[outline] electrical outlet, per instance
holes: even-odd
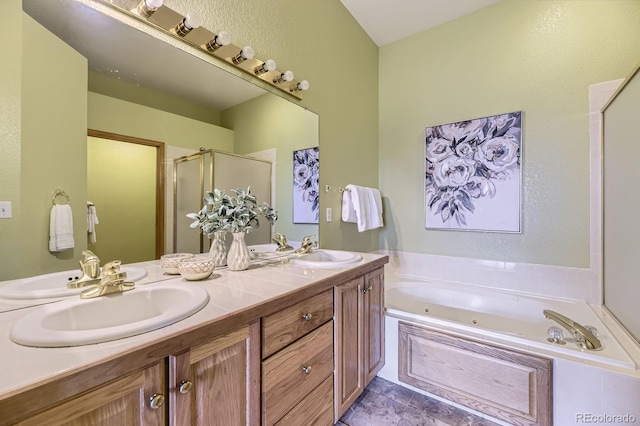
[[[0,201],[0,219],[8,219],[12,218],[12,213],[11,202],[9,201]]]
[[[326,208],[326,222],[331,222],[332,220],[332,208]]]

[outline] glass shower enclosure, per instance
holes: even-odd
[[[233,189],[242,188],[246,190],[249,186],[260,204],[265,201],[272,205],[276,203],[272,199],[272,163],[261,159],[213,150],[202,150],[194,154],[173,159],[173,252],[178,253],[203,253],[208,252],[210,245],[209,237],[201,234],[199,228],[194,229],[189,226],[193,221],[185,216],[189,213],[193,213],[202,209],[205,193],[215,188],[229,192]],[[260,227],[244,236],[248,245],[270,243],[272,235],[272,226],[264,218],[260,218]],[[229,246],[232,239],[230,235],[225,241]]]

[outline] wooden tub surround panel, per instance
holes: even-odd
[[[399,380],[403,382],[459,404],[515,425],[552,425],[552,364],[551,360],[433,331],[415,325],[399,322]]]

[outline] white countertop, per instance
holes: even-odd
[[[136,283],[137,286],[152,285],[156,282],[181,284],[187,283],[204,288],[211,298],[205,307],[190,317],[166,327],[140,335],[98,344],[58,348],[38,348],[19,345],[10,340],[9,333],[14,321],[40,306],[36,306],[0,313],[0,399],[4,398],[56,378],[103,362],[139,347],[163,340],[170,336],[215,320],[231,316],[236,312],[255,306],[351,269],[357,268],[385,256],[376,254],[360,253],[364,260],[347,267],[329,269],[312,269],[285,263],[257,266],[252,265],[248,270],[240,271],[217,270],[207,279],[199,281],[187,281],[179,276],[164,274],[159,261],[142,262],[130,265],[146,268],[148,275]]]

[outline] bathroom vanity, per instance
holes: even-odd
[[[317,269],[287,264],[260,266],[241,272],[217,271],[207,280],[191,283],[208,290],[209,304],[191,317],[162,329],[116,341],[84,346],[56,348],[35,348],[18,345],[9,340],[7,331],[14,321],[37,307],[0,314],[3,336],[0,345],[3,361],[2,374],[5,379],[0,386],[0,425],[84,424],[101,425],[174,425],[199,424],[250,425],[333,424],[356,399],[384,364],[384,265],[389,261],[387,256],[362,254],[363,260],[351,266],[331,269]],[[162,282],[185,285],[181,277]],[[149,267],[159,267],[156,261],[147,263]]]

